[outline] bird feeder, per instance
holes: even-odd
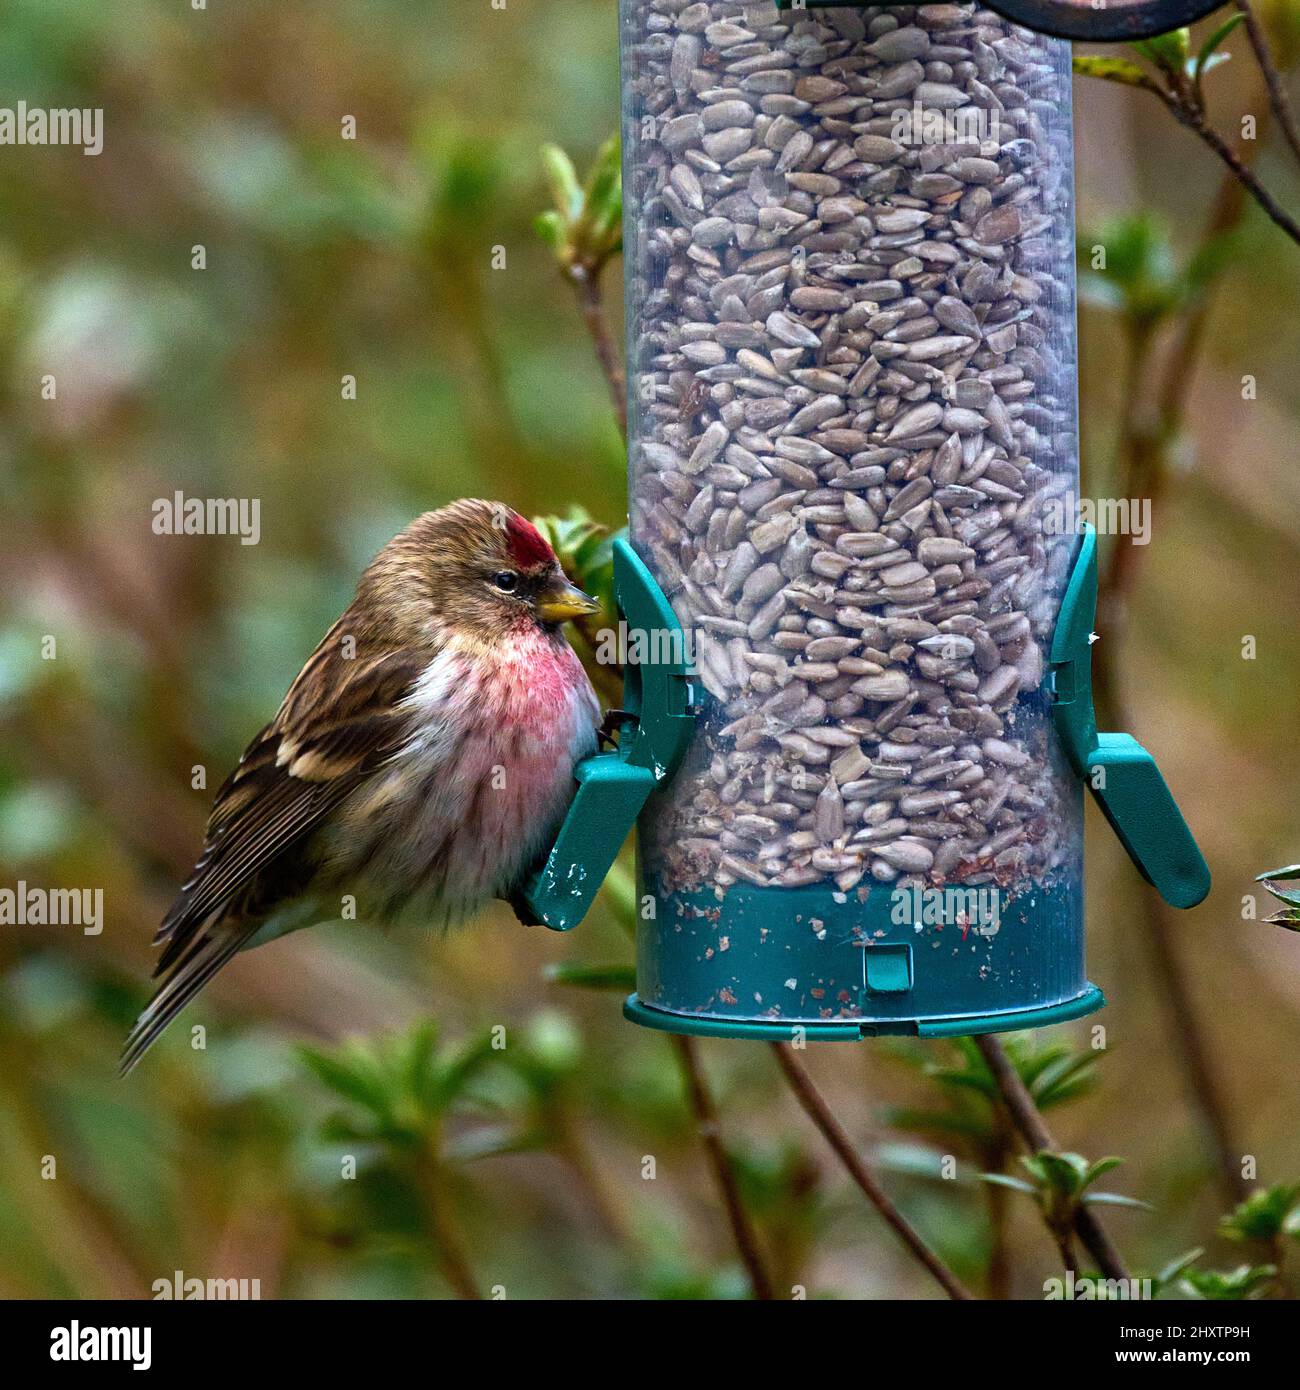
[[[615,544],[616,593],[626,622],[626,717],[619,748],[586,761],[570,815],[527,896],[538,919],[559,930],[579,922],[635,820],[638,834],[637,990],[624,1009],[630,1019],[665,1031],[756,1038],[960,1035],[1036,1026],[1084,1015],[1105,1002],[1084,971],[1082,789],[1087,785],[1140,872],[1174,906],[1191,907],[1209,891],[1208,869],[1153,760],[1130,735],[1097,733],[1089,673],[1097,584],[1096,537],[1079,519],[1070,45],[968,4],[778,7],[735,0],[623,0],[621,8],[629,405],[629,535]]]

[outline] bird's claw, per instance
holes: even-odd
[[[618,741],[615,736],[621,731],[623,725],[631,721],[635,718],[630,712],[620,709],[609,709],[605,713],[598,731],[598,736],[600,743],[612,749],[618,747]]]

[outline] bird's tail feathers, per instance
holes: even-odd
[[[130,1072],[176,1016],[247,941],[251,933],[248,927],[226,923],[223,929],[213,922],[200,934],[181,958],[166,962],[170,969],[151,1001],[136,1021],[125,1043],[119,1066],[119,1075],[124,1076]]]

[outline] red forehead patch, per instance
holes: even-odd
[[[519,514],[511,513],[506,523],[507,545],[512,558],[519,567],[524,570],[553,563],[555,558],[552,549],[537,528]]]

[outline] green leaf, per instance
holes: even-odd
[[[1075,54],[1072,60],[1073,71],[1077,74],[1137,87],[1155,90],[1155,84],[1139,65],[1125,59],[1094,55],[1083,55]]]
[[[1263,873],[1257,876],[1255,881],[1263,883],[1269,880],[1285,881],[1289,880],[1300,879],[1300,864],[1294,864]]]
[[[971,1116],[965,1116],[953,1111],[931,1111],[902,1107],[887,1110],[886,1118],[892,1128],[947,1135],[974,1140],[982,1144],[990,1138],[990,1128],[987,1124]]]
[[[1074,1196],[1085,1186],[1088,1180],[1088,1162],[1082,1156],[1074,1153],[1054,1153],[1044,1150],[1032,1156],[1022,1159],[1022,1163],[1030,1172],[1041,1176],[1042,1184],[1066,1196]]]
[[[1152,1204],[1142,1200],[1124,1195],[1106,1192],[1085,1193],[1082,1199],[1085,1205],[1102,1205],[1131,1208],[1149,1211],[1156,1210]]]
[[[468,1084],[494,1056],[491,1035],[486,1035],[463,1046],[442,1069],[440,1075],[435,1069],[429,1090],[429,1100],[436,1109],[447,1109],[463,1095]]]
[[[1203,1247],[1197,1247],[1173,1259],[1153,1276],[1153,1283],[1157,1290],[1171,1283],[1193,1265],[1205,1253]]]
[[[1204,285],[1192,283],[1190,270],[1179,267],[1168,226],[1160,219],[1148,214],[1118,218],[1096,233],[1081,235],[1079,260],[1085,297],[1119,309],[1134,329],[1148,331],[1185,306]],[[1094,271],[1089,246],[1102,246],[1105,254],[1105,267]]]
[[[996,1084],[987,1075],[981,1076],[950,1068],[940,1068],[927,1071],[931,1077],[942,1085],[959,1090],[973,1091],[991,1100],[996,1094]]]
[[[373,1126],[363,1126],[341,1113],[334,1113],[326,1118],[322,1123],[319,1130],[321,1138],[328,1142],[347,1143],[373,1143],[376,1138],[376,1132]]]
[[[1219,1233],[1229,1239],[1271,1242],[1282,1233],[1286,1222],[1300,1202],[1300,1183],[1280,1184],[1251,1192],[1234,1210],[1222,1219],[1219,1226]]]
[[[1229,1272],[1188,1270],[1181,1280],[1182,1286],[1196,1297],[1214,1301],[1239,1301],[1252,1298],[1273,1281],[1277,1274],[1276,1266],[1267,1264],[1259,1266],[1242,1265]]]
[[[1079,300],[1085,305],[1116,312],[1122,312],[1125,307],[1125,298],[1123,286],[1102,272],[1092,271],[1081,265],[1078,286]]]
[[[1097,1160],[1088,1167],[1084,1179],[1085,1183],[1091,1183],[1098,1177],[1122,1165],[1124,1159],[1117,1157],[1111,1156]]]
[[[487,138],[453,128],[439,131],[430,154],[433,161],[431,210],[438,235],[455,235],[457,230],[480,225],[487,215],[504,174],[504,153],[500,146]]]
[[[472,1130],[453,1139],[446,1145],[446,1156],[456,1160],[470,1162],[486,1158],[532,1151],[545,1146],[545,1136],[536,1131],[505,1126],[498,1126]]]
[[[1095,1069],[1098,1059],[1104,1055],[1104,1050],[1078,1052],[1059,1057],[1041,1072],[1031,1090],[1034,1099],[1040,1110],[1057,1106],[1090,1090],[1096,1083]]]
[[[622,249],[622,195],[620,142],[615,136],[601,146],[584,182],[580,184],[571,158],[555,144],[542,146],[541,157],[556,211],[535,221],[537,232],[559,256],[563,270],[570,274],[598,275],[610,257]]]
[[[1070,1048],[1057,1043],[1034,1050],[1027,1050],[1019,1046],[1013,1045],[1008,1054],[1022,1080],[1031,1091],[1035,1083],[1042,1074],[1058,1062],[1070,1055]]]
[[[532,520],[551,545],[567,576],[592,596],[601,601],[604,611],[597,624],[614,621],[615,611],[613,588],[613,539],[607,528],[594,521],[584,509],[576,506],[571,508],[567,516],[536,516]]]
[[[578,220],[583,212],[584,194],[571,159],[563,149],[556,145],[548,143],[541,147],[540,155],[556,209],[570,223]]]
[[[1190,30],[1186,26],[1136,42],[1132,47],[1159,67],[1167,71],[1182,72],[1190,52]]]
[[[1226,52],[1209,57],[1203,67],[1197,71],[1197,89],[1199,94],[1201,80],[1205,74],[1230,61],[1231,55]],[[1189,62],[1188,67],[1189,72],[1193,69],[1194,65]]]
[[[534,227],[542,241],[554,252],[561,253],[567,245],[567,226],[561,214],[553,210],[549,210],[538,215],[534,221]]]
[[[872,1151],[872,1158],[881,1168],[900,1174],[968,1185],[970,1178],[969,1170],[959,1170],[954,1178],[944,1178],[943,1164],[947,1155],[941,1150],[917,1143],[892,1142],[879,1144]]]
[[[1033,1196],[1037,1196],[1037,1189],[1033,1184],[1006,1174],[983,1172],[977,1175],[980,1180],[989,1184],[1006,1187]]]
[[[1266,882],[1265,886],[1271,895],[1291,908],[1300,908],[1300,889],[1283,889],[1277,886],[1272,882]]]
[[[419,1094],[432,1065],[437,1043],[437,1027],[431,1022],[424,1022],[416,1025],[405,1039],[398,1039],[394,1051],[399,1084],[410,1094]]]
[[[53,663],[45,663],[39,658],[40,643],[35,635],[15,629],[7,629],[0,633],[0,710],[9,702],[16,702],[33,694]]]
[[[584,216],[600,239],[607,238],[612,230],[621,225],[622,211],[621,166],[621,149],[619,139],[613,136],[599,151],[588,177],[584,200]]]
[[[612,191],[594,221],[595,230],[601,242],[604,253],[607,258],[622,251],[623,245],[622,235],[623,213],[621,178],[619,183]]]
[[[1206,39],[1193,63],[1189,64],[1189,74],[1198,84],[1203,74],[1207,70],[1210,58],[1237,26],[1244,21],[1245,15],[1237,11],[1224,22]],[[1225,60],[1228,55],[1218,55]]]
[[[549,982],[592,990],[627,992],[634,990],[636,985],[635,967],[628,965],[586,965],[576,962],[560,962],[548,966],[543,975]]]
[[[387,1109],[388,1096],[382,1075],[370,1059],[354,1052],[331,1053],[303,1046],[298,1052],[305,1063],[321,1082],[337,1094],[377,1114],[383,1114]]]
[[[1300,911],[1293,909],[1276,913],[1264,919],[1265,924],[1277,925],[1291,931],[1300,931]]]

